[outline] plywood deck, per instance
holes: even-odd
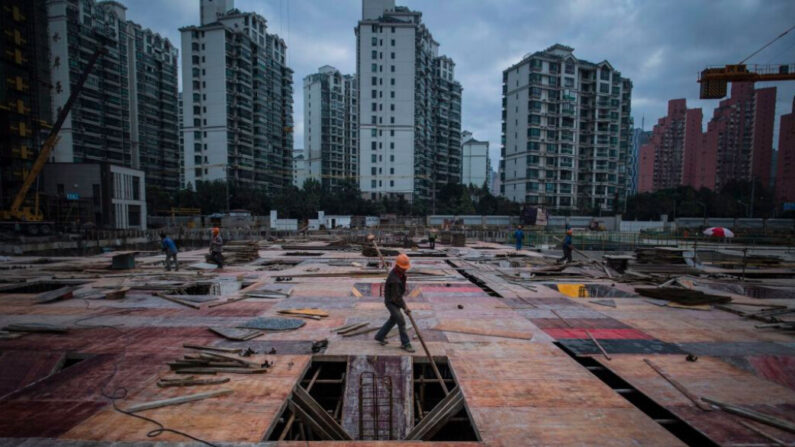
[[[233,389],[231,395],[140,412],[168,427],[211,442],[242,446],[261,442],[286,404],[288,395],[310,365],[312,342],[328,339],[327,356],[407,356],[394,336],[386,347],[373,342],[373,332],[345,338],[330,331],[346,324],[365,322],[376,328],[387,318],[378,276],[318,276],[365,270],[347,262],[367,263],[357,252],[329,251],[319,256],[285,256],[286,250],[260,250],[265,261],[300,260],[298,266],[272,271],[260,262],[226,268],[223,272],[192,270],[169,275],[161,272],[157,257],[147,258],[134,273],[82,274],[81,267],[108,264],[108,255],[39,266],[41,276],[82,276],[89,282],[72,299],[37,305],[30,294],[0,294],[0,327],[13,323],[48,323],[69,327],[67,334],[31,334],[0,342],[0,397],[0,445],[91,445],[95,442],[161,443],[179,445],[188,439],[167,431],[153,439],[146,435],[157,426],[115,411],[108,395],[124,396],[115,402],[121,409],[142,402],[219,389]],[[571,298],[541,284],[555,281],[546,278],[527,287],[504,279],[494,264],[463,260],[478,253],[477,249],[449,251],[448,258],[417,258],[409,278],[412,313],[433,355],[447,356],[481,441],[433,443],[442,446],[516,446],[533,445],[668,446],[683,445],[678,439],[577,362],[555,343],[579,348],[664,407],[720,443],[764,443],[764,439],[735,423],[740,419],[720,411],[702,412],[642,361],[649,357],[694,393],[795,420],[795,336],[779,331],[754,329],[754,322],[720,310],[701,311],[660,307],[638,297],[613,297],[615,308],[594,304],[598,298]],[[272,360],[274,366],[263,375],[220,375],[231,379],[227,384],[185,388],[158,388],[157,379],[174,376],[166,363],[185,355],[184,343],[253,348],[256,361]],[[273,299],[249,299],[211,308],[204,302],[198,310],[156,297],[154,285],[195,280],[219,282],[224,293],[219,300],[238,296],[241,283],[276,284],[275,277],[291,277],[292,295]],[[319,308],[330,316],[310,321],[296,331],[270,332],[247,342],[229,341],[207,330],[210,326],[233,327],[253,318],[279,316],[279,309]],[[135,285],[122,300],[95,299],[90,294],[122,285]],[[422,446],[423,442],[312,442],[313,446],[383,445]],[[447,260],[478,278],[501,296],[493,297],[458,273]],[[68,352],[86,358],[60,371],[55,367]],[[602,342],[613,358],[609,361],[598,355],[586,331]],[[599,280],[591,282],[633,293],[632,286]],[[204,250],[180,254],[181,261],[200,261]],[[792,435],[764,426],[759,427],[783,439],[795,442]],[[420,270],[442,276],[442,280],[414,279]],[[265,442],[259,445],[306,445],[302,442]],[[697,353],[699,361],[686,363],[684,353]],[[70,273],[44,269],[76,265]],[[510,252],[499,246],[482,254]],[[415,358],[424,356],[417,339]]]

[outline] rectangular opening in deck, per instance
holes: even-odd
[[[455,441],[479,441],[480,439],[446,358],[442,357],[434,359],[451,396],[447,398],[427,359],[404,356],[315,356],[269,431],[264,441],[306,441],[339,440],[367,441],[376,440]]]

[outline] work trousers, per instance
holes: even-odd
[[[166,252],[165,263],[165,269],[169,272],[172,268],[172,264],[175,271],[178,271],[177,253]]]
[[[430,250],[431,249],[435,249],[435,239],[429,239]]]
[[[211,252],[210,257],[211,262],[217,264],[218,269],[223,268],[223,256],[221,252]]]
[[[401,341],[401,345],[405,346],[410,344],[410,340],[407,333],[405,320],[400,308],[396,305],[391,303],[387,303],[386,307],[390,314],[389,318],[377,333],[375,337],[376,340],[383,341],[391,329],[397,324]]]
[[[569,263],[573,261],[572,256],[572,251],[571,247],[567,246],[563,246],[563,255],[559,260],[558,262],[565,262]]]

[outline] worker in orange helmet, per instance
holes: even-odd
[[[223,258],[222,254],[223,240],[220,235],[220,230],[217,226],[212,229],[212,239],[211,237],[209,252],[210,250],[210,262],[215,263],[219,269],[223,269]]]
[[[566,235],[562,243],[563,255],[560,259],[557,260],[557,263],[561,263],[563,262],[568,263],[572,262],[572,251],[573,247],[572,242],[572,238],[573,230],[569,228],[566,231]]]
[[[403,298],[406,291],[406,273],[410,268],[410,258],[405,254],[401,254],[397,256],[394,268],[390,272],[386,280],[384,290],[385,306],[391,315],[374,337],[382,346],[387,344],[386,337],[389,331],[397,324],[402,348],[408,352],[414,352],[407,333],[405,319],[401,312],[401,308],[408,315],[410,312]]]

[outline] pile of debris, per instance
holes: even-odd
[[[232,241],[225,244],[223,248],[224,261],[230,264],[243,263],[251,262],[259,258],[259,241],[253,240],[243,240],[239,241]]]
[[[185,347],[199,352],[189,354],[185,354],[183,358],[168,363],[171,370],[178,374],[209,374],[213,375],[217,373],[258,374],[267,372],[272,363],[267,361],[261,363],[248,360],[240,357],[248,356],[252,353],[250,350],[242,351],[240,349],[206,346],[183,345]],[[160,386],[178,386],[164,384]]]

